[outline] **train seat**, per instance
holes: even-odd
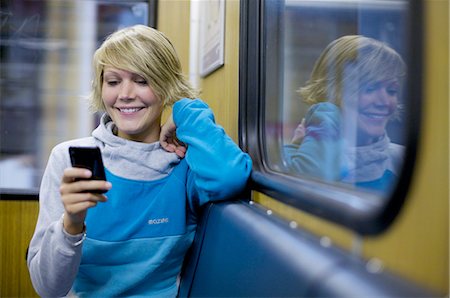
[[[299,229],[290,227],[288,223],[268,214],[262,208],[244,201],[232,201],[209,204],[203,212],[195,239],[185,263],[181,280],[179,293],[179,297],[431,297],[435,295],[430,291],[395,275],[385,271],[369,273],[365,262],[334,246],[322,245],[319,238]]]

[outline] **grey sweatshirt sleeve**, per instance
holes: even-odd
[[[30,244],[27,258],[27,262],[33,286],[38,294],[43,297],[58,297],[67,295],[71,288],[77,273],[81,258],[81,251],[83,234],[77,235],[70,235],[64,231],[62,223],[62,216],[64,210],[60,195],[59,189],[64,169],[70,166],[70,161],[67,150],[68,145],[63,143],[57,146],[52,150],[41,184],[39,199],[39,215],[35,231]]]

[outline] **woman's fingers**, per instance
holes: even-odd
[[[62,179],[62,183],[70,183],[76,180],[77,179],[89,179],[92,175],[91,171],[83,168],[69,167],[64,170],[63,178]]]
[[[102,180],[80,180],[69,183],[62,183],[60,190],[61,195],[75,193],[100,193],[107,192],[112,186],[110,182]]]
[[[67,213],[75,217],[80,217],[79,220],[84,220],[85,213],[87,209],[96,206],[98,202],[104,202],[107,200],[106,196],[101,194],[108,191],[112,186],[110,182],[101,180],[89,180],[92,174],[91,171],[85,169],[72,167],[65,169],[60,188],[61,199],[64,205],[64,207]]]
[[[107,192],[112,186],[110,182],[102,180],[91,180],[89,179],[92,175],[91,171],[83,168],[70,167],[70,168],[65,169],[60,187],[61,200],[64,206],[66,216],[64,218],[64,227],[66,231],[72,234],[76,234],[79,233],[86,216],[87,209],[94,207],[100,202],[105,202],[108,198],[101,193]]]
[[[66,210],[71,213],[75,213],[88,208],[95,206],[99,202],[106,202],[107,198],[105,195],[93,193],[69,193],[62,196],[62,200]],[[79,205],[83,209],[79,209]]]
[[[66,211],[70,214],[77,214],[83,212],[89,208],[96,206],[99,201],[106,201],[106,197],[100,198],[101,195],[99,196],[89,193],[76,193],[74,194],[68,194],[64,196],[63,203]]]
[[[87,169],[71,167],[64,170],[64,173],[60,189],[61,195],[69,193],[92,192],[99,193],[108,191],[111,187],[111,183],[103,180],[88,180],[92,175],[91,171]]]

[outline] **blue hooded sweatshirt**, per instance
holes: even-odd
[[[58,145],[53,149],[41,184],[40,199],[40,209],[37,226],[29,247],[28,265],[33,285],[40,296],[52,297],[69,295],[99,297],[126,296],[157,297],[176,297],[178,289],[177,281],[185,255],[194,238],[199,207],[210,201],[227,199],[243,190],[251,171],[252,163],[250,157],[242,151],[215,121],[211,110],[202,100],[181,99],[173,105],[173,115],[177,130],[177,137],[188,146],[185,158],[181,159],[174,153],[166,152],[158,142],[149,144],[130,141],[116,136],[114,123],[106,114],[102,117],[100,125],[93,132],[91,137],[69,141]],[[59,191],[60,182],[64,169],[71,166],[68,151],[68,146],[97,146],[101,149],[107,177],[113,187],[106,193],[108,200],[88,210],[86,221],[86,234],[70,235],[63,229],[61,217],[64,212]]]

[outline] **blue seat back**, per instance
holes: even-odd
[[[195,240],[184,270],[179,293],[179,297],[387,297],[426,297],[433,296],[429,291],[387,272],[372,273],[367,270],[364,262],[333,246],[326,247],[320,244],[320,239],[296,228],[291,228],[288,223],[269,215],[263,210],[246,202],[226,202],[209,205],[204,211]]]

